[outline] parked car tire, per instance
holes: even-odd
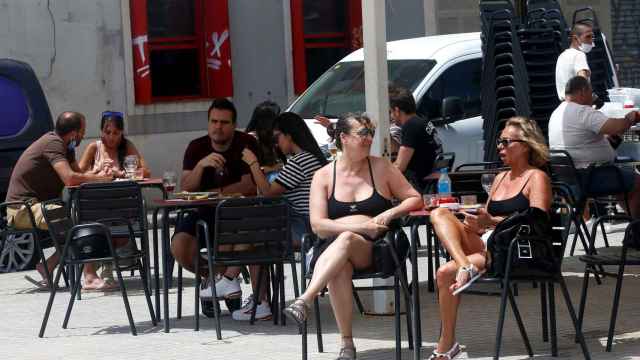
[[[34,269],[39,260],[33,235],[28,233],[15,235],[11,234],[7,235],[6,241],[0,255],[0,272],[4,273]]]

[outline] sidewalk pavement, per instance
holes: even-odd
[[[289,322],[287,326],[275,326],[270,320],[251,326],[247,323],[233,321],[225,310],[222,322],[222,341],[216,340],[213,319],[201,317],[201,331],[193,331],[194,292],[192,275],[187,275],[183,297],[183,318],[176,319],[176,288],[170,291],[171,333],[163,333],[162,324],[152,327],[138,276],[125,278],[134,319],[138,329],[138,337],[131,336],[120,293],[83,293],[83,299],[74,305],[68,329],[60,328],[70,293],[66,290],[58,293],[44,338],[37,337],[49,292],[36,292],[22,277],[26,274],[38,276],[33,272],[0,274],[0,307],[2,314],[0,325],[0,350],[7,359],[241,359],[299,359],[301,348],[297,327]],[[614,280],[608,277],[600,287],[591,282],[584,327],[588,346],[594,359],[640,359],[640,269],[628,268],[623,285],[622,298],[612,353],[604,352],[614,286]],[[488,359],[493,355],[499,300],[497,296],[465,295],[462,302],[458,325],[458,341],[466,346],[459,358]],[[359,360],[394,359],[393,317],[374,317],[354,314],[354,332]],[[539,290],[527,284],[520,284],[517,300],[536,358],[551,359],[550,344],[542,342],[540,313]],[[420,263],[423,343],[422,358],[426,359],[435,345],[439,329],[438,307],[435,295],[426,290],[426,254],[422,253]],[[336,359],[339,345],[339,337],[328,298],[321,300],[325,353],[317,353],[314,326],[312,322],[309,331],[309,359]],[[582,358],[582,353],[573,340],[574,332],[560,292],[556,285],[556,304],[558,331],[558,352],[561,359]],[[503,338],[502,356],[506,359],[523,359],[528,357],[510,310],[508,310]],[[575,256],[566,258],[563,269],[573,302],[577,311],[584,267]],[[403,360],[412,358],[406,342],[406,327],[403,323]],[[287,270],[287,299],[293,299],[291,276]],[[609,238],[612,245],[619,244],[623,233],[619,231]],[[250,286],[243,284],[244,296],[249,294]],[[366,305],[369,296],[362,296]]]

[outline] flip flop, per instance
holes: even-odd
[[[86,292],[109,292],[119,290],[119,286],[116,284],[103,281],[103,284],[99,286],[95,287],[85,287],[83,284],[82,290]]]

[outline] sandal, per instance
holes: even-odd
[[[456,282],[459,283],[458,280],[463,272],[466,272],[467,276],[466,282],[462,282],[461,285],[452,292],[452,295],[456,296],[461,292],[468,288],[474,282],[481,277],[484,272],[479,271],[472,263],[467,266],[463,266],[459,267],[456,276]]]
[[[335,359],[338,360],[355,360],[356,358],[356,351],[355,347],[343,347],[340,349],[339,356]]]
[[[456,342],[447,352],[441,353],[435,350],[432,353],[429,358],[429,360],[434,360],[440,358],[444,358],[450,360],[454,359],[461,352],[461,348],[459,344],[459,343]]]
[[[299,298],[293,301],[293,303],[288,306],[283,310],[284,314],[298,323],[298,325],[302,325],[306,321],[309,311],[309,307],[303,299]]]

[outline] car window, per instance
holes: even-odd
[[[441,118],[441,112],[442,100],[447,97],[454,96],[459,97],[463,100],[465,113],[464,118],[479,116],[481,112],[481,58],[464,61],[457,63],[445,70],[431,86],[423,96],[418,106],[418,113],[430,119]]]
[[[359,61],[342,62],[335,65],[318,79],[290,110],[305,118],[311,118],[317,114],[321,114],[331,117],[335,117],[348,112],[360,112],[365,110],[364,62]],[[435,64],[433,60],[388,60],[388,66],[389,82],[413,91],[425,77]]]
[[[0,108],[0,138],[14,136],[21,132],[27,125],[29,117],[29,111],[26,98],[22,89],[19,84],[7,78],[0,76],[0,104],[3,104]]]

